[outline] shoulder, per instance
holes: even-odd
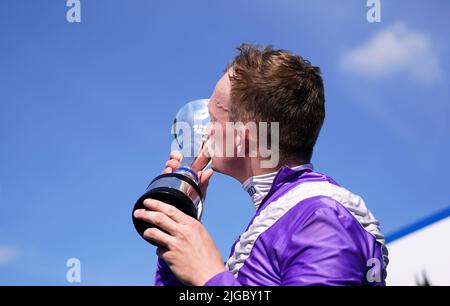
[[[255,226],[261,229],[265,228],[263,239],[282,241],[293,236],[304,237],[299,233],[313,229],[316,238],[320,233],[328,236],[339,232],[339,239],[346,236],[350,239],[356,236],[371,243],[374,238],[383,244],[384,238],[379,229],[379,223],[367,208],[362,198],[337,184],[326,181],[301,182],[284,193],[266,206],[254,220]]]
[[[324,195],[318,195],[299,201],[281,215],[277,217],[272,214],[267,214],[267,219],[276,218],[276,220],[267,232],[272,234],[277,233],[277,237],[288,236],[304,231],[312,227],[320,229],[326,228],[329,233],[339,230],[343,230],[360,231],[364,229],[352,213],[339,202],[331,197]]]
[[[269,201],[267,207],[266,205],[252,222],[263,224],[268,227],[280,223],[288,223],[296,222],[296,227],[304,223],[316,214],[326,213],[326,215],[335,216],[352,219],[355,209],[364,209],[365,205],[360,197],[354,195],[349,191],[333,182],[322,180],[318,181],[309,181],[292,184],[288,190],[284,190],[281,194],[276,195],[273,200]],[[361,212],[363,215],[367,212]]]
[[[338,218],[352,224],[355,223],[373,235],[379,242],[384,243],[384,238],[379,229],[379,222],[368,209],[363,199],[359,195],[355,194],[331,180],[322,180],[318,181],[305,181],[294,184],[288,189],[279,194],[262,210],[254,221],[258,221],[263,224],[270,225],[275,225],[281,223],[290,223],[295,222],[297,228],[311,218],[322,216],[332,218]]]

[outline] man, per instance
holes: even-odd
[[[323,84],[319,69],[300,57],[284,50],[274,50],[270,47],[262,48],[244,44],[217,84],[208,106],[212,120],[216,125],[225,126],[227,122],[279,122],[279,164],[272,168],[262,167],[263,157],[249,155],[229,157],[212,156],[212,168],[200,174],[200,187],[205,191],[213,170],[237,179],[249,193],[257,212],[245,231],[233,245],[229,259],[224,265],[220,254],[210,236],[202,224],[168,204],[152,200],[145,200],[146,210],[135,211],[135,217],[157,226],[146,230],[143,236],[163,246],[156,251],[159,256],[155,282],[159,285],[383,285],[387,260],[387,252],[378,222],[367,209],[362,199],[340,186],[330,177],[314,171],[310,162],[314,146],[325,117]],[[170,172],[177,168],[182,157],[176,152],[172,152],[164,172]],[[243,133],[244,142],[261,141],[253,139],[249,133]]]

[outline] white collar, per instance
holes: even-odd
[[[258,209],[262,201],[267,194],[270,190],[274,180],[278,172],[278,171],[269,173],[250,177],[242,184],[242,188],[249,194],[254,205],[255,209]],[[298,165],[290,169],[295,170],[299,169],[306,165]]]

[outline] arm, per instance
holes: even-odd
[[[329,207],[321,207],[313,212],[305,222],[295,216],[297,212],[293,211],[288,215],[284,216],[285,220],[276,231],[277,240],[274,248],[279,255],[280,275],[280,285],[285,286],[320,285],[342,285],[361,284],[365,271],[365,265],[360,244],[354,242],[361,228],[351,215],[339,212]],[[226,271],[218,274],[211,278],[205,285],[212,286],[238,286],[243,285],[230,272]]]
[[[185,285],[176,278],[176,277],[165,262],[160,258],[158,258],[156,271],[155,275],[154,284],[156,286],[183,286]]]
[[[181,250],[173,250],[176,252],[168,252],[170,248],[169,245],[176,248],[186,246],[183,242],[190,237],[189,233],[196,230],[193,234],[196,237],[200,237],[199,232],[204,236],[206,241],[209,242],[209,250],[208,255],[212,254],[214,257],[218,257],[214,249],[215,247],[205,229],[200,225],[198,221],[189,218],[179,211],[162,203],[160,206],[149,206],[147,211],[141,211],[140,218],[155,225],[157,222],[160,227],[166,227],[167,232],[172,234],[172,237],[164,236],[160,231],[156,231],[156,237],[152,239],[165,238],[165,248],[157,249],[158,258],[154,282],[155,286],[183,286],[184,284],[181,280],[188,280],[182,277],[179,279],[172,270],[177,271],[181,270],[179,265],[173,263],[173,257]],[[170,173],[179,167],[182,157],[180,153],[176,151],[172,151],[170,157],[165,166],[163,173]],[[205,196],[209,180],[214,172],[210,169],[203,172],[199,170],[200,188]],[[150,235],[155,234],[155,229],[147,231],[147,236],[150,232]],[[185,256],[185,260],[189,260],[189,256]],[[193,224],[192,228],[186,225]],[[197,269],[197,273],[201,269]],[[195,275],[195,271],[191,274]],[[166,258],[167,262],[163,259]]]
[[[206,282],[203,286],[241,286],[242,284],[235,278],[231,272],[227,271],[223,271],[223,272],[217,274]]]
[[[324,206],[315,210],[306,222],[295,218],[289,218],[288,225],[281,228],[282,232],[278,233],[277,243],[273,246],[279,255],[280,275],[280,285],[285,286],[316,285],[363,285],[368,283],[365,278],[367,264],[365,250],[367,249],[366,232],[354,217],[342,207],[333,208]],[[243,285],[228,271],[224,271],[215,275],[204,284],[207,286],[239,286]]]
[[[301,227],[295,227],[290,234],[284,250],[281,266],[281,273],[282,285],[286,286],[305,285],[360,285],[364,284],[366,265],[364,254],[364,233],[360,225],[349,213],[339,212],[332,208],[318,208]]]
[[[137,209],[134,213],[135,217],[156,226],[148,229],[143,234],[145,238],[150,240],[161,246],[157,248],[157,254],[167,265],[176,277],[185,284],[194,285],[198,286],[203,285],[216,274],[226,270],[220,254],[211,237],[202,224],[197,220],[185,214],[173,206],[153,199],[146,199],[143,203],[146,209]],[[169,273],[158,270],[156,282],[159,282],[158,276],[168,276],[168,279],[172,279]]]

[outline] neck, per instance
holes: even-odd
[[[236,168],[240,168],[234,177],[242,184],[251,177],[263,175],[273,173],[278,171],[281,167],[281,166],[285,165],[292,168],[300,165],[309,163],[308,161],[296,160],[298,161],[279,162],[277,166],[269,168],[261,167],[261,158],[244,158],[241,165]]]

